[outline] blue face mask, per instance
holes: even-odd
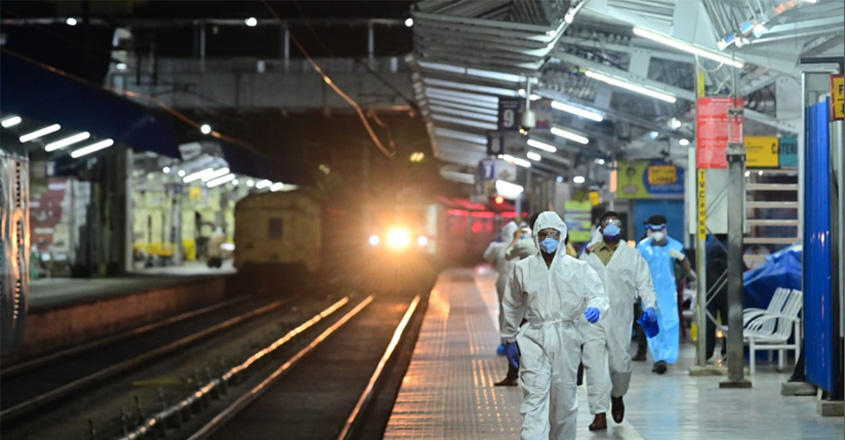
[[[555,253],[559,245],[559,241],[550,237],[548,237],[539,243],[540,249],[544,252],[548,254]]]
[[[603,228],[603,234],[604,238],[608,241],[618,241],[621,235],[621,230],[616,224],[610,224]]]

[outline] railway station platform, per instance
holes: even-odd
[[[125,276],[106,278],[43,278],[30,281],[29,312],[39,312],[107,299],[126,296],[141,292],[193,283],[205,279],[234,274],[235,272],[230,260],[221,269],[210,269],[204,264],[194,264],[181,266],[154,268],[134,272]]]
[[[521,422],[519,410],[522,393],[520,387],[494,387],[493,383],[504,377],[506,372],[506,358],[495,354],[499,341],[497,325],[497,307],[494,283],[496,274],[486,268],[444,271],[431,293],[428,309],[411,362],[395,404],[384,438],[391,440],[444,439],[518,439]],[[694,345],[682,341],[681,359],[663,376],[651,373],[652,362],[635,362],[631,389],[625,398],[626,416],[623,424],[615,425],[608,416],[608,431],[593,433],[587,428],[592,419],[587,406],[586,388],[579,387],[578,439],[719,440],[761,439],[774,440],[826,440],[843,438],[845,427],[842,417],[824,418],[815,414],[815,397],[785,397],[780,395],[780,385],[789,375],[759,370],[752,378],[754,388],[742,390],[719,389],[722,376],[691,377],[687,372],[694,361]]]
[[[219,269],[210,269],[202,265],[162,268],[110,278],[45,278],[31,281],[23,344],[19,351],[4,358],[2,363],[13,362],[88,342],[105,336],[222,302],[231,298],[227,291],[228,277],[236,272],[230,266]]]

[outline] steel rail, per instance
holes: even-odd
[[[245,295],[227,301],[191,311],[156,322],[131,329],[112,335],[43,356],[13,364],[8,367],[0,367],[0,379],[6,379],[32,368],[36,368],[68,358],[116,342],[145,333],[162,328],[169,325],[222,309],[247,300],[251,296]]]
[[[7,423],[55,401],[65,397],[72,393],[137,367],[168,354],[172,353],[188,345],[254,318],[270,312],[279,308],[291,300],[287,299],[272,303],[230,319],[218,324],[145,353],[64,385],[7,409],[0,411],[0,422]]]
[[[337,438],[339,440],[344,440],[351,439],[359,421],[359,417],[370,404],[376,385],[381,378],[387,364],[392,357],[400,341],[404,335],[405,330],[420,302],[420,296],[416,296],[410,304],[403,318],[397,327],[390,342],[371,377],[365,389],[347,419],[342,429]]]
[[[263,394],[290,369],[345,324],[359,313],[375,299],[372,295],[364,300],[335,323],[318,336],[309,344],[258,384],[227,407],[210,421],[190,436],[187,440],[198,440],[208,438],[232,418]],[[238,372],[248,367],[247,362],[262,354],[273,350],[283,343],[282,339],[289,338],[286,336],[255,355],[242,365],[234,368],[215,381],[224,383]],[[139,437],[124,437],[119,440],[133,440]]]

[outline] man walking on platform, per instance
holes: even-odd
[[[601,215],[600,223],[603,240],[589,246],[580,258],[594,269],[602,280],[609,299],[609,313],[598,325],[592,325],[582,319],[579,326],[584,341],[582,362],[585,369],[590,410],[595,418],[589,427],[591,431],[607,429],[606,413],[610,408],[615,422],[620,424],[624,417],[624,406],[623,397],[628,391],[632,370],[632,360],[629,352],[633,319],[633,303],[639,296],[645,308],[646,320],[656,320],[656,296],[647,264],[638,251],[620,242],[622,225],[619,215],[611,211]]]
[[[558,440],[572,440],[576,439],[577,393],[577,371],[581,356],[581,339],[577,324],[583,315],[591,323],[597,323],[607,311],[607,298],[601,280],[590,266],[559,251],[565,241],[567,232],[566,226],[556,213],[549,211],[540,214],[532,230],[540,253],[517,262],[505,291],[504,301],[505,323],[501,335],[506,343],[506,351],[509,361],[519,368],[519,378],[523,391],[521,410],[523,417],[521,440],[551,439]],[[520,327],[523,317],[527,322]]]

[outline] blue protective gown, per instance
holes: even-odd
[[[648,344],[655,362],[662,361],[673,364],[677,362],[679,351],[680,326],[677,296],[677,285],[674,273],[674,262],[670,254],[671,249],[683,253],[683,245],[678,241],[667,236],[667,243],[663,246],[653,245],[653,241],[650,237],[644,239],[636,246],[648,264],[654,285],[658,304],[657,316],[660,332],[653,338],[648,338]]]

